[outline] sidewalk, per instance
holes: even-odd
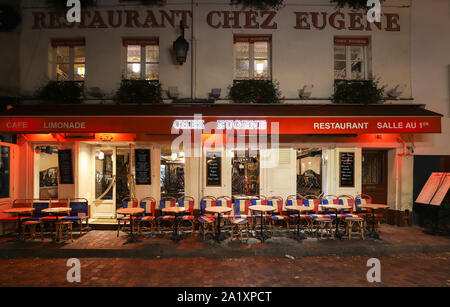
[[[300,243],[285,236],[276,235],[262,243],[258,239],[250,238],[248,242],[228,239],[220,243],[210,240],[203,241],[198,233],[190,234],[184,239],[176,243],[169,239],[170,233],[163,237],[156,235],[152,237],[141,236],[139,242],[126,244],[126,235],[122,231],[117,238],[117,232],[109,230],[94,230],[80,236],[74,231],[74,241],[56,244],[51,242],[51,238],[40,239],[24,242],[15,242],[13,236],[4,237],[0,238],[0,258],[26,258],[30,257],[49,258],[65,258],[69,257],[86,258],[140,258],[155,259],[177,257],[201,257],[213,259],[248,257],[285,257],[289,255],[295,258],[314,256],[342,256],[346,255],[361,256],[385,256],[399,254],[432,253],[445,253],[450,252],[450,238],[425,234],[422,228],[416,227],[400,227],[388,225],[380,225],[380,240],[367,239],[363,240],[357,238],[338,240],[308,238]]]

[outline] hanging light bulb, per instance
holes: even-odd
[[[103,160],[104,158],[104,153],[105,152],[102,151],[98,152],[98,158],[99,160]]]

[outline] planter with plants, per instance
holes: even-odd
[[[83,94],[83,84],[78,82],[64,81],[50,81],[38,90],[36,97],[38,99],[45,103],[52,104],[80,104],[83,100],[82,96]]]
[[[162,92],[161,85],[158,81],[138,80],[122,80],[120,87],[116,93],[115,100],[119,103],[126,104],[135,103],[139,104],[152,103],[162,103]]]
[[[275,83],[269,80],[239,80],[235,81],[233,85],[229,87],[229,99],[236,103],[250,103],[267,104],[271,104],[278,103],[280,99],[281,92],[280,92],[278,83]]]
[[[330,0],[331,3],[335,3],[339,8],[348,8],[357,10],[360,9],[369,9],[369,7],[367,5],[367,0]],[[385,1],[383,0],[379,1],[381,2]]]
[[[47,5],[50,7],[55,8],[55,9],[64,11],[68,9],[67,5],[67,1],[57,0],[46,0]],[[97,5],[97,0],[80,0],[81,7],[82,9],[86,9],[92,7],[96,7]]]
[[[244,8],[251,8],[260,10],[264,10],[271,9],[278,10],[284,6],[283,4],[283,0],[231,0],[231,5],[241,6]]]
[[[378,82],[373,80],[336,80],[334,87],[334,93],[332,97],[333,103],[342,104],[375,104],[384,101],[383,94],[384,87],[378,87]]]

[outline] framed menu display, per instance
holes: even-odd
[[[206,172],[207,186],[221,186],[221,152],[207,152],[206,157]]]
[[[74,184],[73,174],[72,155],[72,150],[70,149],[66,149],[62,150],[58,150],[58,160],[59,170],[60,184]]]
[[[353,152],[341,152],[339,156],[339,177],[340,187],[353,187],[355,186],[355,182],[354,178],[355,176],[354,172],[355,168],[355,153]]]
[[[150,159],[151,155],[150,153],[150,149],[135,149],[135,163],[136,185],[150,185],[151,183],[151,166]]]

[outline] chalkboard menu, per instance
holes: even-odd
[[[206,158],[207,168],[206,166],[207,174],[207,186],[221,186],[221,153],[219,152],[207,152]]]
[[[58,158],[59,170],[60,184],[74,184],[73,174],[72,155],[72,150],[70,149],[67,149],[63,150],[58,150]]]
[[[346,152],[348,153],[340,153],[340,183],[340,187],[353,187],[355,186],[354,181],[354,161],[355,153],[351,152]]]
[[[148,149],[135,149],[135,167],[136,181],[136,185],[150,185],[151,183],[150,159],[151,155],[150,154],[150,150]]]

